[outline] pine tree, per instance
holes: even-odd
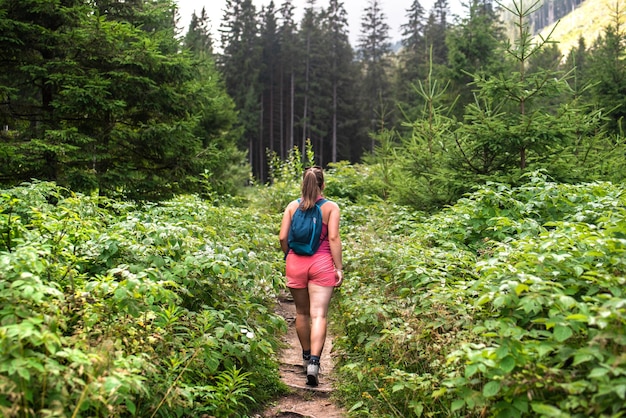
[[[390,124],[392,107],[390,93],[390,84],[388,76],[388,70],[389,66],[388,57],[391,51],[391,46],[389,40],[389,26],[386,22],[386,16],[382,10],[380,0],[369,0],[368,5],[365,9],[361,23],[361,32],[358,45],[358,53],[364,68],[363,93],[364,116],[366,117],[366,126],[373,131],[383,129]],[[374,140],[373,137],[370,146],[370,152],[374,150]]]
[[[402,45],[398,58],[399,62],[395,82],[395,96],[405,116],[410,118],[417,115],[414,112],[418,105],[418,96],[415,91],[415,86],[418,80],[424,78],[425,68],[428,61],[428,52],[425,44],[424,31],[425,24],[424,17],[425,12],[419,0],[414,0],[406,15],[407,23],[401,25],[402,37],[401,41]]]
[[[448,69],[447,73],[451,82],[449,87],[450,103],[455,99],[457,112],[462,113],[464,107],[473,101],[473,94],[469,85],[473,80],[472,74],[493,75],[501,74],[505,69],[506,64],[502,58],[503,51],[502,46],[505,40],[504,31],[491,0],[472,0],[468,7],[469,11],[468,16],[461,20],[460,24],[450,29],[447,37],[448,57]]]
[[[560,180],[572,181],[584,177],[583,173],[598,172],[598,163],[607,158],[606,149],[596,148],[604,139],[599,129],[599,113],[589,109],[570,88],[565,74],[558,68],[559,56],[558,49],[551,47],[550,36],[535,41],[526,22],[537,2],[528,7],[521,2],[512,12],[517,15],[518,41],[513,45],[507,45],[506,53],[518,65],[515,70],[497,76],[476,74],[477,97],[475,101],[466,107],[465,124],[456,134],[459,153],[456,166],[485,178],[501,173],[524,172],[530,167],[544,169]]]
[[[203,6],[200,16],[196,15],[195,10],[192,15],[188,31],[184,39],[184,46],[196,54],[203,55],[205,54],[211,56],[213,52],[213,46],[210,31],[210,20]]]
[[[447,13],[449,8],[447,0],[436,0],[431,11],[430,11],[424,31],[425,45],[427,51],[432,51],[432,60],[435,65],[445,65],[447,62],[447,53],[446,38],[448,31]]]
[[[261,109],[261,146],[266,145],[272,155],[274,153],[276,140],[275,135],[277,120],[277,112],[279,108],[276,101],[278,91],[277,86],[279,78],[278,60],[280,57],[280,47],[274,2],[270,1],[269,5],[261,11],[261,15],[263,19],[260,39],[262,50],[262,63],[260,75],[260,82],[262,90]],[[267,158],[263,158],[259,163],[260,167],[260,178],[265,179],[266,175],[265,171]]]
[[[197,191],[197,177],[215,161],[213,154],[205,151],[214,145],[226,156],[229,140],[223,133],[230,129],[235,114],[231,103],[210,66],[193,59],[187,51],[180,51],[180,41],[176,39],[172,16],[174,2],[137,3],[136,17],[129,2],[119,6],[123,12],[104,8],[102,2],[92,5],[79,1],[65,2],[65,7],[41,9],[38,4],[10,0],[0,12],[0,26],[8,29],[0,40],[0,48],[7,53],[7,59],[0,61],[0,91],[9,105],[0,106],[0,116],[17,134],[4,148],[7,158],[0,163],[0,178],[11,183],[33,178],[52,180],[76,190],[146,199],[156,199],[187,191]],[[144,23],[136,27],[128,21]],[[207,74],[207,79],[200,79],[198,74]]]
[[[259,42],[259,24],[257,20],[256,9],[251,0],[227,0],[224,15],[220,29],[223,54],[219,57],[220,67],[228,93],[233,99],[239,112],[239,121],[242,128],[242,136],[239,146],[248,148],[249,160],[254,169],[256,175],[260,175],[260,164],[264,164],[264,150],[260,135],[260,107],[261,89],[259,83],[259,73],[261,65],[261,50]]]
[[[622,21],[625,14],[618,4],[612,12],[613,22],[605,29],[603,34],[596,40],[591,49],[588,78],[593,85],[592,94],[597,105],[609,112],[610,121],[607,128],[614,133],[624,134],[624,119],[626,115],[626,33]]]
[[[324,35],[328,39],[327,46],[330,61],[328,65],[331,88],[331,109],[330,128],[331,142],[330,162],[337,162],[340,154],[338,150],[341,142],[344,149],[349,149],[350,134],[344,133],[342,128],[348,124],[346,104],[349,103],[348,96],[354,89],[355,74],[353,63],[353,51],[349,42],[347,16],[343,3],[338,0],[330,0],[323,17]],[[344,155],[349,156],[345,151]]]
[[[297,29],[293,18],[294,14],[294,8],[292,4],[292,0],[285,0],[280,9],[281,19],[281,24],[279,29],[280,47],[279,67],[280,89],[280,117],[281,157],[285,159],[289,150],[293,149],[295,142],[294,134],[295,120],[295,90],[296,68],[295,64],[298,60],[299,52],[297,45]]]
[[[588,71],[588,60],[589,52],[586,47],[584,37],[580,36],[576,47],[572,48],[568,54],[565,66],[566,70],[572,73],[572,77],[568,80],[571,87],[577,96],[585,95],[590,102],[592,100],[585,81]]]
[[[301,25],[300,36],[300,43],[303,55],[301,72],[302,82],[302,89],[301,118],[299,122],[301,129],[301,141],[300,145],[302,150],[306,148],[306,142],[309,138],[316,151],[316,155],[323,156],[324,141],[327,127],[324,121],[330,107],[329,96],[329,84],[326,54],[328,53],[328,47],[324,43],[321,26],[321,14],[315,9],[316,0],[308,0]]]

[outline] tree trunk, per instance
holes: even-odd
[[[290,76],[290,114],[289,133],[288,131],[289,137],[289,151],[293,149],[295,145],[294,131],[295,109],[295,75],[292,69]]]
[[[306,49],[306,54],[305,77],[305,89],[303,111],[302,141],[302,146],[301,150],[303,158],[305,155],[306,140],[307,124],[308,102],[309,86],[310,64],[310,34],[307,34]]]
[[[284,160],[286,156],[284,124],[284,70],[285,69],[281,68],[280,73],[280,78],[279,97],[280,95],[279,104],[279,126],[280,132],[279,136],[280,146],[280,155],[282,160]]]
[[[264,105],[263,94],[261,94],[260,106],[259,129],[259,138],[258,163],[258,167],[259,179],[263,182],[265,182],[264,163],[264,126],[263,122],[264,116]]]
[[[270,151],[274,152],[274,89],[275,87],[273,65],[270,74],[270,90],[269,107],[268,112],[269,110],[269,145]]]
[[[333,79],[333,93],[332,116],[332,148],[331,152],[332,156],[331,161],[333,162],[337,162],[337,81]]]

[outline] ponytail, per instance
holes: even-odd
[[[303,178],[301,188],[301,201],[300,208],[303,210],[307,210],[313,207],[321,194],[324,181],[323,169],[317,166],[315,167],[311,167],[306,169],[303,174]]]

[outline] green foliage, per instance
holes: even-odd
[[[391,171],[398,174],[394,176],[391,194],[393,201],[403,204],[407,204],[422,210],[437,208],[454,201],[462,192],[467,190],[467,185],[455,178],[452,160],[456,146],[454,137],[457,124],[453,118],[449,116],[450,107],[444,104],[448,85],[443,85],[433,77],[432,59],[428,75],[424,82],[418,81],[414,88],[415,95],[419,96],[424,104],[420,111],[419,117],[404,124],[408,132],[400,136],[401,145],[394,150]]]
[[[297,146],[290,150],[286,159],[282,160],[276,153],[268,152],[269,156],[269,173],[270,183],[254,191],[253,205],[258,205],[271,213],[282,213],[284,209],[289,203],[300,195],[300,186],[303,174],[305,168],[315,165],[315,154],[310,140],[306,140],[305,144],[304,155]]]
[[[330,197],[341,198],[347,199],[353,202],[383,198],[388,190],[389,185],[384,183],[381,173],[381,166],[376,164],[351,164],[345,161],[342,162],[330,164],[325,176],[326,183],[325,194]]]
[[[0,27],[4,28],[0,44],[7,58],[0,63],[1,120],[12,132],[0,137],[0,182],[13,185],[34,179],[54,181],[80,192],[145,199],[163,199],[182,192],[198,192],[196,180],[206,169],[212,174],[216,188],[232,193],[237,189],[228,183],[231,166],[242,166],[243,154],[235,149],[235,137],[228,134],[236,119],[233,102],[228,97],[211,60],[180,51],[174,25],[174,3],[168,0],[114,4],[70,2],[65,6],[8,0],[0,4]]]
[[[183,196],[158,204],[135,205],[119,201],[75,194],[46,182],[0,191],[0,336],[0,410],[6,418],[44,414],[100,417],[131,416],[194,416],[198,411],[218,417],[241,416],[281,391],[275,356],[285,321],[271,312],[272,295],[280,288],[280,264],[276,262],[275,218],[243,209],[216,207],[195,197]]]
[[[453,59],[462,61],[471,57],[483,57],[490,65],[489,70],[475,63],[471,73],[453,74],[456,78],[447,83],[435,77],[433,55],[430,71],[423,81],[414,84],[414,93],[424,105],[417,118],[415,109],[408,109],[404,130],[400,130],[400,145],[394,148],[390,168],[385,168],[380,181],[389,179],[385,173],[396,173],[389,196],[396,203],[407,204],[421,210],[435,210],[452,203],[475,187],[490,182],[523,183],[526,173],[542,170],[559,182],[611,181],[621,182],[626,174],[621,163],[625,150],[622,136],[606,132],[607,117],[597,104],[590,104],[588,97],[592,88],[569,85],[576,73],[560,70],[558,51],[549,37],[536,39],[530,32],[527,19],[538,3],[515,2],[509,11],[517,17],[518,37],[514,44],[505,43],[497,48],[492,40],[470,45],[460,29],[451,33],[449,39]],[[456,120],[454,103],[450,104],[448,89],[459,90],[458,81],[469,76],[474,89],[471,100],[463,96],[459,98],[462,109],[462,120]],[[469,23],[482,28],[496,25],[490,14],[484,15],[475,10]],[[384,160],[389,153],[389,147],[378,147],[375,157]],[[480,53],[474,48],[487,47],[491,50]],[[504,51],[498,62],[495,52]],[[614,35],[613,45],[619,43]]]
[[[497,183],[486,185],[451,207],[426,218],[386,204],[345,209],[344,231],[346,278],[335,316],[340,379],[339,394],[354,416],[490,416],[513,417],[548,416],[619,416],[624,413],[625,323],[624,299],[625,233],[624,188],[610,183],[562,184],[550,182],[541,174],[532,174],[524,186],[514,187]]]
[[[608,129],[612,133],[624,136],[624,119],[626,115],[623,98],[626,93],[626,66],[625,62],[626,56],[625,52],[626,46],[626,31],[624,27],[624,19],[626,15],[623,5],[616,3],[608,10],[604,10],[605,14],[610,15],[610,21],[599,36],[593,41],[586,78],[591,85],[592,99],[600,107],[604,108],[608,115]]]

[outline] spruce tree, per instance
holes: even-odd
[[[196,189],[198,176],[215,160],[205,149],[214,141],[229,142],[222,134],[229,129],[235,114],[214,72],[205,81],[198,78],[200,64],[185,51],[181,52],[173,21],[174,2],[129,2],[122,5],[111,3],[111,9],[104,8],[103,3],[65,2],[65,7],[41,9],[38,4],[10,0],[3,3],[0,12],[0,26],[7,28],[0,39],[0,48],[7,53],[0,63],[0,91],[4,96],[0,116],[15,134],[4,144],[0,175],[6,182],[17,182],[33,178],[55,181],[74,190],[146,199],[157,199]],[[204,124],[203,135],[199,135],[199,120]],[[139,26],[129,22],[143,22]]]
[[[590,108],[570,88],[568,81],[569,74],[562,72],[558,66],[559,59],[558,50],[551,45],[550,37],[534,39],[526,22],[537,3],[526,6],[521,0],[510,12],[517,16],[518,40],[514,45],[507,44],[506,55],[516,63],[516,69],[497,75],[474,75],[477,92],[476,100],[465,108],[465,122],[455,134],[458,152],[454,164],[467,174],[485,179],[504,175],[513,177],[530,169],[544,169],[556,179],[563,181],[577,181],[600,173],[604,164],[611,159],[606,137],[600,129],[601,118],[599,113]]]
[[[325,39],[322,33],[321,22],[321,14],[316,8],[316,0],[307,0],[307,5],[301,25],[300,36],[300,42],[303,54],[302,65],[300,72],[301,77],[302,99],[300,113],[301,117],[299,124],[301,129],[300,146],[302,150],[306,148],[306,142],[309,138],[316,153],[320,158],[324,155],[325,141],[328,130],[328,125],[327,121],[331,106],[330,101],[330,84],[327,67],[329,50],[328,46],[323,43]],[[316,162],[322,164],[321,160]]]
[[[537,39],[533,37],[527,24],[527,18],[532,9],[520,1],[509,11],[517,16],[518,41],[513,45],[504,42],[502,60],[516,65],[509,71],[491,73],[478,70],[472,74],[475,100],[464,107],[462,117],[458,119],[448,115],[449,107],[442,99],[446,94],[444,87],[429,75],[424,83],[418,83],[418,90],[426,104],[422,117],[416,118],[411,125],[411,132],[402,136],[403,147],[396,150],[394,157],[403,176],[395,179],[391,191],[400,201],[422,209],[428,209],[452,202],[476,185],[489,181],[516,183],[524,182],[529,171],[542,170],[557,181],[576,182],[598,179],[619,180],[624,178],[623,163],[624,145],[602,131],[602,113],[586,103],[577,92],[571,89],[568,80],[569,75],[558,68],[555,50],[551,46],[550,37]]]
[[[293,149],[295,142],[294,132],[295,122],[295,99],[296,77],[296,65],[300,52],[297,41],[297,29],[294,20],[294,7],[291,0],[285,0],[281,6],[280,13],[279,42],[280,46],[279,67],[280,124],[281,152],[281,158],[285,159],[289,150]]]
[[[579,36],[578,45],[569,51],[565,64],[565,69],[571,73],[572,75],[568,81],[572,89],[578,97],[584,95],[590,102],[592,100],[590,96],[587,80],[589,53],[586,47],[584,36]]]
[[[213,54],[213,46],[210,31],[210,20],[203,6],[199,17],[195,12],[192,15],[188,31],[184,39],[184,46],[193,52],[200,55],[205,54],[209,56]]]
[[[609,113],[608,129],[613,133],[624,135],[624,119],[626,115],[626,32],[623,21],[625,14],[618,3],[612,13],[613,22],[605,28],[604,32],[594,43],[591,48],[588,72],[588,80],[593,86],[591,90],[595,104]]]
[[[388,73],[389,65],[389,55],[391,51],[389,32],[390,28],[386,21],[386,16],[382,10],[381,0],[369,0],[368,5],[364,10],[361,23],[361,29],[358,46],[358,54],[362,64],[364,75],[361,102],[363,106],[364,122],[368,129],[374,132],[391,125],[392,103]],[[370,152],[373,152],[375,143],[373,137],[369,147]]]
[[[413,0],[411,6],[406,12],[407,22],[401,25],[402,47],[398,55],[398,67],[396,75],[395,94],[400,106],[407,117],[410,115],[416,115],[411,111],[416,108],[418,104],[415,88],[417,81],[424,78],[426,65],[428,62],[428,52],[425,43],[424,33],[425,21],[424,17],[425,11],[419,0]]]
[[[472,89],[470,85],[475,74],[490,75],[502,74],[506,67],[506,63],[502,58],[503,51],[502,46],[505,40],[504,30],[491,0],[472,0],[468,6],[469,12],[466,17],[461,20],[459,24],[449,29],[447,37],[448,59],[448,68],[447,73],[450,83],[448,90],[450,102],[456,101],[455,111],[457,115],[462,114],[463,108],[474,100]]]
[[[447,18],[449,8],[447,0],[436,0],[429,14],[424,31],[425,45],[427,51],[432,51],[432,60],[434,65],[445,65],[447,62],[447,51],[446,38],[449,28]]]
[[[260,38],[262,51],[262,57],[260,75],[260,84],[262,89],[261,106],[261,145],[267,148],[273,155],[276,145],[276,136],[279,106],[277,100],[279,92],[278,86],[279,78],[279,72],[278,61],[280,57],[280,48],[275,6],[272,0],[267,7],[262,9],[262,25]],[[260,167],[260,178],[265,179],[267,158],[263,158],[259,163]]]
[[[242,130],[242,135],[239,143],[240,147],[248,149],[249,161],[253,168],[256,175],[260,175],[260,166],[264,164],[265,154],[260,135],[260,127],[261,89],[259,83],[259,75],[261,64],[261,50],[259,40],[259,23],[257,19],[256,9],[251,0],[227,0],[220,30],[221,34],[221,44],[223,53],[219,58],[220,68],[229,94],[233,99],[239,112],[239,120]]]
[[[323,18],[324,35],[328,42],[326,43],[329,54],[328,73],[330,80],[331,89],[330,93],[331,97],[330,127],[327,129],[330,133],[330,153],[329,160],[336,163],[341,155],[348,159],[350,143],[356,131],[356,124],[350,122],[350,108],[355,107],[349,97],[356,88],[355,80],[357,76],[356,69],[353,63],[354,54],[348,38],[348,28],[347,15],[343,3],[338,0],[330,0],[327,8],[324,13]]]

